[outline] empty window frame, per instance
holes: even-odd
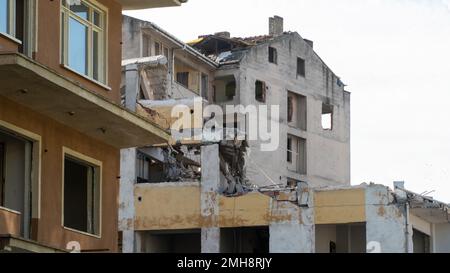
[[[154,45],[154,55],[156,56],[161,55],[161,43],[157,42],[155,42]]]
[[[208,100],[209,96],[209,76],[205,74],[202,73],[201,76],[201,95],[204,99]]]
[[[29,239],[36,239],[31,229],[31,219],[36,219],[40,218],[40,175],[39,171],[32,171],[40,169],[40,149],[41,137],[33,133],[0,121],[0,180],[1,184],[0,189],[0,206],[16,211],[20,212],[20,236]]]
[[[278,61],[277,49],[273,47],[269,47],[269,62],[277,65]]]
[[[289,126],[302,130],[307,131],[307,97],[302,95],[291,92],[288,92],[287,109],[287,118]]]
[[[106,37],[106,29],[107,14],[106,9],[93,4],[89,1],[82,0],[78,1],[61,0],[61,62],[70,69],[101,83],[106,83],[106,46],[107,42]]]
[[[333,122],[334,117],[334,113],[333,112],[334,109],[333,105],[322,103],[322,111],[321,120],[322,128],[325,130],[333,130],[334,120]]]
[[[293,158],[292,155],[293,157],[292,144],[292,137],[288,137],[287,144],[287,161],[288,163],[292,163]]]
[[[137,183],[141,184],[142,183],[158,183],[165,182],[165,175],[164,164],[145,154],[141,152],[137,152]]]
[[[255,97],[256,101],[264,103],[266,102],[266,86],[265,82],[257,80],[255,83]]]
[[[169,60],[169,48],[168,48],[164,46],[163,47],[163,53],[165,57]]]
[[[297,76],[305,77],[306,75],[306,64],[305,60],[299,57],[297,59]]]
[[[64,151],[64,160],[63,164],[64,168],[63,185],[63,226],[72,230],[93,235],[100,236],[101,220],[101,179],[102,163],[98,161],[82,155],[65,148]]]
[[[0,0],[0,33],[6,34],[11,36],[15,36],[15,13],[16,1],[14,0]]]
[[[300,138],[292,135],[288,135],[287,144],[287,154],[288,170],[303,175],[307,175],[307,168],[306,145],[306,139]]]

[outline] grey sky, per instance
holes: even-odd
[[[336,74],[348,85],[347,90],[352,92],[352,183],[375,182],[392,186],[393,180],[405,180],[408,188],[419,193],[435,189],[434,197],[450,203],[450,109],[449,105],[450,96],[450,0],[251,0],[191,0],[181,7],[132,12],[126,14],[153,22],[185,41],[195,39],[198,35],[230,30],[232,36],[252,36],[268,33],[268,16],[279,15],[285,18],[285,29],[299,32],[301,36],[315,41],[315,49]]]

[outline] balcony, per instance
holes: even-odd
[[[86,135],[117,148],[125,148],[165,143],[169,141],[169,134],[160,128],[135,114],[93,93],[81,86],[77,83],[22,55],[14,53],[0,54],[0,96],[31,109],[38,113],[51,118]]]

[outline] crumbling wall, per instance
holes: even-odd
[[[389,253],[405,253],[412,252],[412,232],[411,228],[407,226],[406,208],[406,204],[400,204],[396,202],[392,193],[387,187],[380,185],[371,185],[366,188],[366,238],[368,246],[367,251],[370,253],[374,252]]]
[[[272,213],[270,227],[270,253],[315,253],[315,230],[313,200],[313,193],[310,189],[307,205],[303,206],[287,201],[278,201],[274,200],[272,204]]]

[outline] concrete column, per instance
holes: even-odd
[[[220,253],[220,239],[219,216],[219,195],[218,190],[220,186],[220,168],[219,149],[219,145],[215,144],[213,145],[203,146],[201,150],[202,179],[201,184],[201,213],[203,220],[203,225],[201,233],[201,249],[202,253]]]
[[[380,185],[371,185],[366,188],[366,231],[367,253],[407,253],[412,252],[412,231],[411,226],[408,222],[406,204],[394,204],[394,197],[387,187]]]
[[[269,227],[270,235],[270,253],[315,253],[315,228],[313,202],[313,191],[310,189],[307,205],[301,207],[295,204],[288,202],[282,202],[274,200],[272,206],[272,221]]]
[[[125,74],[125,107],[131,111],[135,112],[136,111],[136,107],[138,95],[140,90],[140,78],[137,64],[131,64],[133,65],[128,65],[124,68],[126,69]]]
[[[136,173],[136,157],[137,151],[136,147],[131,149],[125,149],[121,150],[120,176],[119,203],[119,231],[122,231],[123,235],[123,239],[122,244],[124,253],[131,253],[135,252],[135,240],[134,221],[135,217],[134,194],[134,188],[136,181],[137,174]]]
[[[450,223],[441,223],[439,224],[432,224],[432,253],[450,253]]]

